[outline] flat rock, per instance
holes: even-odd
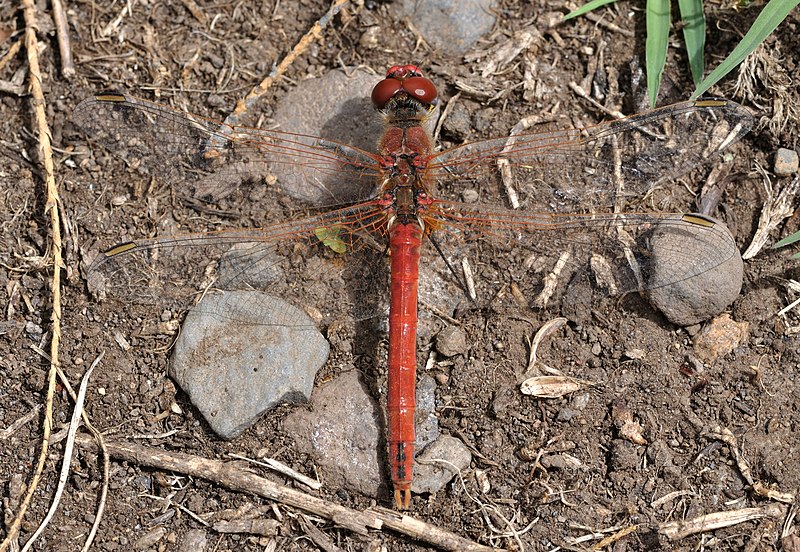
[[[491,30],[495,22],[495,18],[492,13],[496,3],[492,0],[434,0],[426,2],[420,2],[416,0],[402,0],[399,4],[400,15],[413,21],[415,27],[429,44],[449,56],[462,56],[477,43],[478,39]]]
[[[709,319],[719,314],[737,298],[741,289],[743,277],[743,261],[733,238],[725,225],[707,216],[691,215],[670,217],[661,221],[653,231],[650,237],[651,256],[645,271],[649,301],[675,325],[689,326]],[[709,222],[710,226],[690,221]]]
[[[415,429],[416,439],[415,448],[417,454],[439,437],[440,433],[438,422],[435,411],[435,396],[436,382],[433,377],[424,374],[418,378],[416,394]]]
[[[222,438],[231,439],[239,435],[256,422],[261,415],[281,402],[306,402],[312,391],[315,375],[328,358],[329,346],[312,321],[304,312],[280,299],[256,291],[238,291],[208,295],[187,314],[180,336],[176,341],[169,371],[172,378],[188,394],[191,401],[216,433]]]
[[[274,112],[274,120],[279,131],[318,136],[337,143],[355,147],[373,154],[383,130],[382,120],[373,107],[370,98],[371,90],[383,76],[357,69],[348,73],[341,70],[328,71],[322,77],[303,80],[279,101]],[[342,174],[332,174],[328,180],[312,188],[299,170],[296,182],[284,182],[284,186],[293,196],[312,202],[335,200],[343,202],[360,199],[377,184],[370,178],[355,182],[342,178]],[[329,147],[337,147],[332,142]]]
[[[463,442],[452,436],[442,435],[425,449],[422,453],[418,455],[414,465],[414,479],[412,485],[412,492],[417,494],[422,493],[433,493],[438,491],[454,478],[458,472],[469,467],[472,457],[470,451]]]
[[[388,472],[385,444],[386,440],[382,433],[384,426],[384,413],[371,395],[365,389],[356,372],[347,372],[317,388],[312,395],[310,409],[300,409],[288,415],[284,421],[284,430],[292,435],[299,451],[311,456],[318,465],[326,484],[372,497],[378,497],[382,486],[389,483],[382,480],[383,474]],[[435,382],[430,376],[422,375],[417,386],[417,397],[416,426],[418,452],[439,436],[438,422],[434,414],[434,398]]]
[[[378,496],[381,479],[379,444],[385,441],[380,435],[379,422],[383,416],[378,405],[363,386],[356,371],[349,371],[318,387],[312,395],[310,409],[299,409],[284,418],[283,429],[293,437],[298,450],[311,456],[317,464],[326,485],[357,492],[363,495],[374,497]]]

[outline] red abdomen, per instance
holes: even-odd
[[[389,455],[391,474],[398,508],[405,509],[409,506],[415,439],[414,417],[415,411],[416,350],[418,274],[422,231],[416,221],[408,224],[398,223],[390,230],[391,263],[389,335],[388,382],[388,398],[387,402]]]

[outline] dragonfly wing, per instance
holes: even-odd
[[[530,282],[539,287],[537,293],[547,286],[546,275],[556,273],[563,286],[577,272],[589,270],[594,280],[612,296],[640,290],[653,290],[691,279],[728,262],[739,254],[736,244],[725,226],[709,218],[697,215],[654,214],[638,213],[615,215],[534,213],[502,208],[488,210],[467,204],[440,202],[434,211],[439,226],[447,229],[436,234],[444,243],[455,246],[452,251],[463,251],[462,244],[468,244],[468,259],[476,266],[488,267],[494,263],[481,261],[480,256],[490,250],[490,259],[505,259],[513,281],[521,284]],[[508,276],[501,271],[485,275],[480,279],[486,285],[509,283]],[[652,255],[655,240],[659,249],[658,256]],[[452,258],[450,263],[458,266],[460,259]],[[674,239],[664,239],[666,234],[672,234]],[[493,296],[496,290],[484,292]]]
[[[145,239],[119,244],[98,255],[87,270],[87,279],[91,293],[100,298],[110,295],[117,300],[158,305],[163,308],[179,311],[194,303],[205,290],[264,290],[283,297],[292,295],[292,284],[285,268],[299,255],[321,248],[343,253],[361,249],[372,236],[386,234],[386,216],[380,205],[371,202],[259,228],[228,230]],[[257,304],[251,317],[241,321],[251,323],[259,317]]]
[[[190,189],[193,196],[216,201],[228,195],[244,182],[265,179],[293,197],[315,205],[338,205],[362,201],[372,196],[379,174],[375,156],[359,149],[318,137],[228,125],[121,93],[109,92],[98,94],[81,102],[75,109],[73,119],[86,132],[87,136],[109,148],[146,176],[164,179],[174,185],[181,185]]]
[[[623,208],[627,200],[642,196],[662,181],[675,177],[706,161],[740,139],[753,125],[753,116],[743,107],[730,101],[709,99],[681,103],[588,128],[518,135],[505,139],[495,139],[465,144],[442,152],[430,158],[429,173],[441,198],[458,200],[466,187],[478,188],[481,203],[500,193],[506,196],[496,183],[502,164],[506,164],[512,182],[519,194],[523,208],[554,213],[611,211],[614,207]]]

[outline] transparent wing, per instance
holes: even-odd
[[[501,208],[490,209],[462,203],[438,202],[432,210],[430,223],[443,229],[436,234],[445,249],[452,253],[451,264],[458,266],[461,254],[478,266],[485,267],[498,266],[497,262],[483,262],[483,258],[504,260],[499,266],[507,263],[510,275],[490,269],[481,278],[491,297],[499,286],[513,282],[546,295],[537,301],[543,307],[556,289],[546,290],[548,274],[554,274],[562,288],[578,272],[588,268],[595,282],[610,295],[618,295],[633,291],[652,290],[693,278],[724,264],[739,254],[736,244],[725,226],[706,216],[647,213],[605,214],[569,214],[537,213]]]
[[[320,279],[324,273],[330,281],[349,269],[343,254],[366,249],[386,232],[386,216],[381,206],[374,201],[350,207],[258,228],[187,234],[132,241],[119,244],[98,255],[86,271],[90,291],[101,299],[109,295],[128,303],[153,304],[165,309],[184,310],[208,290],[263,290],[282,297],[302,296],[305,279],[301,276],[304,272],[309,280]],[[255,303],[247,314],[238,316],[239,322],[258,323],[262,309]],[[333,266],[323,267],[326,255]],[[218,314],[225,316],[223,303]]]
[[[225,197],[247,180],[265,179],[295,198],[314,205],[340,205],[367,200],[374,191],[379,173],[376,156],[358,149],[317,137],[229,125],[187,113],[118,92],[103,92],[83,101],[75,109],[73,119],[86,133],[89,138],[103,144],[149,177],[161,178],[173,185],[185,185],[194,197],[216,200]]]
[[[655,186],[715,157],[718,153],[737,141],[749,131],[754,117],[743,107],[727,100],[706,99],[680,103],[645,113],[589,127],[542,133],[525,134],[464,144],[432,156],[429,161],[429,176],[436,185],[437,197],[459,201],[464,190],[471,187],[480,192],[480,203],[498,204],[498,199],[508,205],[508,194],[498,183],[499,164],[506,163],[511,182],[519,194],[521,208],[554,213],[609,212],[624,207],[627,199],[643,196]]]

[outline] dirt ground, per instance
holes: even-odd
[[[632,525],[636,529],[607,547],[614,550],[793,550],[790,540],[780,541],[784,513],[672,540],[657,530],[661,524],[724,511],[770,507],[780,503],[757,492],[758,484],[781,493],[796,493],[800,485],[800,339],[800,310],[776,314],[798,296],[786,284],[800,272],[789,251],[765,249],[745,264],[744,286],[729,312],[735,321],[749,323],[748,335],[735,349],[713,362],[698,362],[694,344],[700,327],[676,327],[641,299],[617,300],[578,288],[541,310],[448,312],[466,332],[469,351],[433,365],[440,426],[472,448],[473,465],[436,495],[415,496],[410,515],[484,545],[523,550],[585,549]],[[90,383],[86,411],[106,437],[225,461],[230,452],[250,457],[274,457],[303,473],[315,474],[312,459],[294,452],[293,436],[282,431],[281,419],[294,407],[279,407],[234,441],[217,439],[166,374],[173,334],[164,329],[182,314],[125,302],[98,302],[88,292],[82,265],[95,252],[123,240],[160,234],[167,220],[254,226],[261,215],[245,208],[232,217],[194,211],[167,182],[144,178],[88,140],[70,120],[75,105],[98,90],[113,88],[220,120],[280,61],[328,8],[316,2],[152,2],[132,2],[133,13],[120,15],[124,3],[69,2],[68,14],[77,74],[63,78],[49,12],[41,12],[40,52],[64,223],[65,257],[61,364],[73,385],[101,352],[106,353]],[[435,81],[445,102],[460,92],[459,108],[441,136],[445,145],[505,134],[523,117],[541,114],[540,123],[589,125],[609,118],[573,92],[568,83],[606,83],[604,104],[630,114],[643,108],[635,66],[644,58],[644,19],[637,3],[621,2],[601,11],[599,21],[582,18],[550,28],[553,15],[568,11],[560,0],[533,3],[504,1],[495,7],[496,25],[465,55],[445,55],[424,42],[397,4],[371,1],[346,7],[272,88],[245,123],[269,127],[274,105],[301,81],[343,67],[373,70],[376,83],[390,64],[416,63]],[[0,431],[44,403],[51,327],[50,233],[37,151],[30,96],[3,92],[0,107],[0,217],[2,232],[0,275]],[[205,537],[208,550],[428,550],[434,548],[388,530],[361,535],[312,517],[312,522],[337,548],[326,548],[292,508],[279,505],[258,512],[280,522],[277,536],[213,531],[191,516],[271,505],[270,501],[194,478],[146,468],[133,461],[112,461],[106,509],[95,550],[194,550]],[[772,36],[738,88],[735,73],[712,91],[750,107],[757,125],[738,145],[716,216],[725,220],[742,252],[753,238],[767,195],[758,165],[770,171],[777,147],[798,149],[798,87],[790,82],[800,66],[799,18],[796,9]],[[74,550],[81,546],[94,518],[102,472],[97,454],[79,450],[61,504],[37,550]],[[376,394],[385,378],[386,335],[380,324],[366,341],[357,329],[327,323],[320,329],[332,343],[332,354],[318,382],[354,367]],[[558,399],[538,400],[519,394],[516,378],[528,363],[529,339],[543,323],[561,315],[570,321],[539,347],[542,362],[596,386]],[[7,524],[19,480],[28,483],[40,449],[42,413],[0,438],[0,479]],[[708,62],[712,66],[729,53],[758,14],[761,6],[708,3]],[[52,501],[64,446],[54,443],[19,539],[26,542]],[[673,36],[660,104],[686,99],[693,88],[680,38]],[[529,48],[490,75],[479,75],[492,51],[526,29],[540,35]],[[373,505],[391,506],[388,492],[376,500],[324,485],[315,495],[358,511]],[[418,363],[424,365],[447,319],[427,313],[436,322],[420,335]],[[671,208],[688,211],[711,166],[685,177],[686,201]],[[54,406],[56,433],[69,421],[72,403],[60,385]],[[618,408],[627,409],[643,429],[639,444],[624,437]],[[22,52],[0,70],[0,79],[11,81],[28,73]],[[22,14],[6,4],[0,10],[0,29],[23,29]],[[769,233],[768,246],[799,228],[796,218]],[[775,195],[792,180],[771,178]],[[4,55],[21,32],[0,43]],[[496,259],[499,270],[518,259]]]

